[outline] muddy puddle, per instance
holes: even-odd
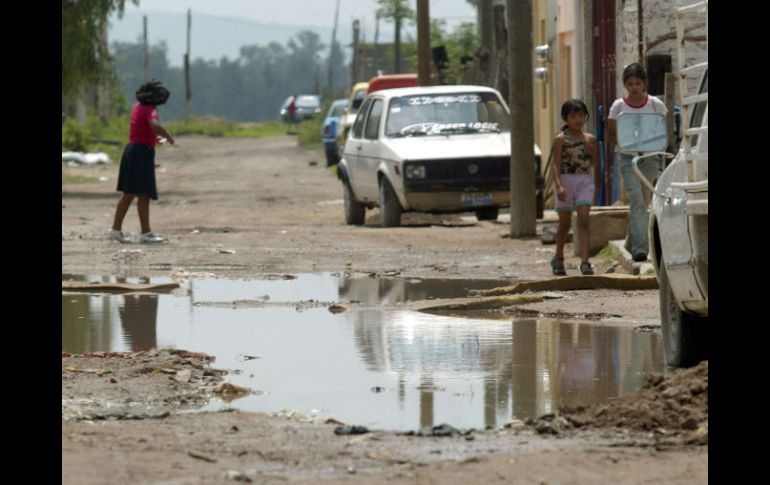
[[[309,416],[327,417],[376,429],[413,430],[446,422],[458,428],[496,427],[512,419],[536,417],[565,405],[574,406],[608,401],[641,387],[646,372],[663,371],[660,335],[621,326],[539,319],[496,320],[478,317],[443,316],[399,309],[396,303],[426,299],[464,297],[470,288],[485,289],[508,284],[500,281],[426,280],[362,275],[302,274],[291,276],[278,275],[265,279],[194,279],[180,282],[182,291],[171,294],[98,294],[62,293],[62,351],[77,353],[99,351],[139,351],[159,347],[171,347],[215,355],[214,367],[231,370],[229,381],[254,390],[254,394],[227,403],[213,397],[204,410],[216,410],[228,407],[273,413],[290,410]],[[332,314],[326,307],[333,302],[354,302],[346,313]],[[122,280],[129,283],[168,283],[172,279],[151,277]],[[116,281],[106,277],[62,275],[63,280]]]

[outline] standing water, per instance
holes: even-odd
[[[641,387],[645,373],[664,370],[659,334],[641,333],[625,327],[541,319],[498,320],[441,316],[401,309],[395,304],[407,301],[467,296],[468,290],[502,286],[509,282],[497,281],[353,277],[330,274],[302,274],[293,279],[197,279],[183,284],[187,291],[185,296],[141,294],[103,295],[62,293],[62,351],[77,353],[99,351],[140,351],[158,347],[171,347],[214,355],[214,367],[234,371],[226,377],[233,383],[254,390],[255,394],[227,403],[214,398],[203,410],[216,410],[229,407],[252,411],[275,412],[288,409],[378,429],[411,430],[446,422],[458,428],[496,427],[511,419],[533,418],[564,406],[588,405],[607,401]],[[332,314],[326,307],[333,302],[356,302],[347,313]],[[101,280],[105,278],[63,275],[63,279]],[[152,278],[152,283],[171,282],[170,278]]]

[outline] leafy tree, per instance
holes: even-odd
[[[377,0],[380,7],[377,11],[377,15],[381,18],[393,20],[395,29],[394,41],[395,47],[395,73],[400,73],[401,47],[401,40],[400,33],[402,23],[407,20],[413,20],[415,17],[415,11],[409,5],[409,0]]]
[[[110,77],[109,54],[104,40],[109,16],[116,10],[121,16],[124,10],[125,0],[62,0],[62,36],[61,40],[62,58],[62,99],[71,98],[77,94],[83,86],[90,83],[94,85]],[[138,0],[131,0],[134,4],[138,4]]]

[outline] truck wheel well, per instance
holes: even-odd
[[[656,217],[653,223],[653,249],[655,253],[655,257],[654,260],[658,262],[659,265],[663,264],[662,259],[662,249],[660,239],[659,228],[658,223]]]

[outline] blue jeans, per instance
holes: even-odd
[[[628,230],[624,247],[633,255],[640,253],[649,254],[648,227],[649,219],[648,210],[651,200],[651,192],[640,180],[632,168],[633,155],[619,154],[620,170],[629,200],[630,209]],[[638,168],[653,185],[659,173],[659,163],[657,157],[650,157],[639,162]]]

